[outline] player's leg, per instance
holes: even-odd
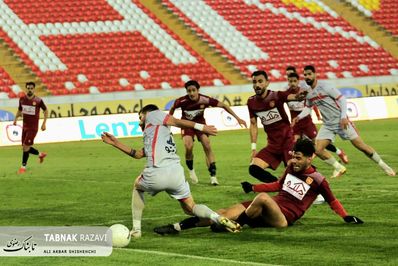
[[[361,151],[372,160],[378,164],[380,168],[382,168],[387,175],[394,176],[396,175],[396,172],[382,160],[378,153],[371,147],[371,146],[367,145],[359,136],[354,139],[351,140],[352,145]]]
[[[132,211],[132,228],[131,233],[130,231],[131,236],[136,238],[141,237],[141,228],[142,214],[145,206],[144,195],[144,190],[141,185],[140,183],[142,179],[142,175],[141,175],[136,178],[136,179],[133,186],[132,195],[132,201],[131,205]]]
[[[279,164],[281,162],[276,159],[272,153],[268,151],[267,147],[261,150],[257,153],[256,157],[253,158],[249,167],[249,174],[257,179],[262,182],[267,183],[276,181],[278,178],[273,175],[269,172],[264,169],[269,168],[271,168],[275,170]]]
[[[340,149],[333,144],[331,142],[330,144],[326,146],[326,150],[330,151],[331,152],[336,153],[344,164],[348,164],[349,162],[349,161],[348,157],[344,151],[345,150]]]
[[[193,165],[194,161],[193,160],[193,156],[194,136],[194,131],[191,129],[185,129],[181,132],[183,132],[183,141],[185,149],[185,154],[186,164],[189,170],[190,177],[193,184],[194,184],[198,183],[198,179],[195,172]]]
[[[246,208],[245,214],[242,213],[240,219],[242,219],[242,216],[247,215],[248,219],[253,219],[261,216],[264,223],[270,226],[279,228],[288,227],[288,222],[285,217],[278,205],[267,193],[259,193],[256,197],[247,209]]]
[[[201,134],[199,138],[204,150],[209,173],[210,173],[210,183],[213,185],[218,185],[219,183],[216,176],[216,168],[215,157],[211,147],[210,141],[209,137],[205,134]]]
[[[330,129],[326,127],[323,125],[319,131],[316,138],[315,147],[316,152],[315,150],[316,155],[326,163],[332,166],[334,169],[332,176],[333,177],[338,177],[342,175],[346,172],[346,168],[337,161],[326,149],[327,146],[333,141],[335,137],[335,133]]]

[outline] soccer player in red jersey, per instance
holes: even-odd
[[[299,139],[296,143],[293,149],[293,156],[281,179],[272,183],[265,183],[253,185],[248,182],[243,182],[242,187],[247,194],[252,191],[260,193],[251,201],[239,203],[228,208],[216,211],[221,215],[230,219],[235,220],[241,225],[247,224],[251,227],[272,227],[283,228],[294,224],[294,222],[301,218],[310,207],[316,198],[318,194],[322,195],[333,211],[341,217],[348,223],[360,224],[364,222],[357,217],[349,215],[337,198],[333,194],[325,177],[316,170],[312,163],[314,157],[315,149],[313,142],[307,139]],[[202,226],[207,226],[212,223],[208,220],[201,220],[196,217],[190,217],[179,223],[157,227],[153,230],[159,234],[175,234],[182,230]],[[278,194],[272,197],[263,192],[278,192]]]
[[[169,112],[170,116],[174,114],[175,109],[181,108],[182,112],[182,116],[181,119],[185,120],[189,120],[197,123],[206,124],[204,116],[204,112],[207,107],[218,107],[223,108],[235,118],[241,126],[247,127],[246,122],[238,117],[231,108],[218,100],[208,96],[199,93],[200,84],[195,80],[190,80],[184,84],[186,89],[187,95],[176,99]],[[185,148],[185,154],[186,164],[189,170],[191,180],[193,184],[198,183],[198,179],[194,170],[193,163],[193,151],[194,135],[201,142],[206,156],[206,161],[209,173],[210,173],[210,181],[212,185],[218,185],[219,183],[216,176],[216,170],[215,157],[210,144],[210,140],[208,135],[196,129],[184,128],[181,131]]]
[[[256,94],[250,97],[247,102],[250,118],[250,132],[252,155],[252,161],[249,167],[249,172],[252,176],[265,183],[277,180],[277,178],[264,169],[269,168],[275,170],[282,161],[286,164],[291,157],[289,153],[293,147],[294,141],[293,134],[288,117],[283,106],[286,101],[299,100],[305,96],[301,92],[292,95],[289,91],[273,91],[267,90],[269,83],[267,72],[260,70],[252,73],[253,88]],[[257,153],[256,149],[256,145],[258,134],[257,117],[261,120],[264,130],[267,135],[267,146]]]
[[[35,137],[38,131],[38,127],[40,115],[40,109],[42,109],[44,114],[44,118],[41,127],[42,131],[46,130],[46,122],[48,115],[47,108],[42,99],[34,95],[35,86],[35,82],[27,82],[25,86],[27,91],[26,95],[19,99],[19,106],[13,124],[16,125],[19,117],[22,116],[23,118],[22,142],[23,150],[22,165],[18,171],[19,174],[22,174],[26,172],[26,167],[28,159],[30,154],[39,155],[39,162],[42,163],[47,154],[39,151],[33,147]]]

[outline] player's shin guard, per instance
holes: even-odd
[[[326,150],[330,151],[334,153],[338,152],[337,151],[337,148],[332,144],[331,143],[326,146]]]
[[[28,152],[31,154],[38,155],[39,155],[39,151],[32,147],[31,146]]]
[[[216,176],[216,167],[215,162],[211,163],[210,164],[208,170],[210,172],[210,176]]]
[[[141,231],[141,223],[143,210],[145,206],[144,197],[144,192],[138,190],[134,188],[132,194],[132,216],[133,230]]]
[[[198,217],[194,216],[195,217],[190,217],[186,219],[185,219],[179,223],[180,230],[184,230],[196,227],[200,220]],[[177,228],[174,229],[178,230]]]
[[[251,175],[257,179],[262,182],[267,183],[273,182],[278,180],[277,177],[274,176],[270,173],[266,171],[260,167],[256,165],[250,165],[249,167],[249,171],[250,175]]]
[[[193,160],[186,160],[186,164],[189,170],[193,170]]]
[[[29,152],[23,152],[22,161],[22,166],[26,166],[27,164],[27,163],[29,156]]]
[[[196,204],[193,208],[192,212],[193,212],[194,215],[200,218],[204,218],[211,219],[213,222],[218,223],[219,214],[216,213],[209,208],[205,205],[201,204]]]

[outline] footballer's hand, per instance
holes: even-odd
[[[347,223],[359,224],[363,224],[364,223],[361,219],[357,218],[359,217],[353,216],[348,215],[344,217],[344,221]]]
[[[17,125],[17,121],[15,119],[13,122],[14,127],[15,126]]]
[[[216,136],[217,134],[217,129],[212,125],[204,125],[203,131],[201,131],[210,135]]]
[[[253,185],[250,183],[246,181],[242,182],[241,181],[241,185],[245,193],[248,193],[253,191]]]
[[[41,130],[44,131],[46,130],[46,124],[43,123],[41,127]]]
[[[295,99],[298,101],[303,101],[305,99],[308,92],[304,90],[300,90],[295,96]]]
[[[117,141],[116,137],[111,134],[107,132],[103,132],[101,135],[101,138],[103,142],[111,145],[116,145]]]
[[[344,118],[340,120],[340,127],[345,130],[347,129],[349,123],[347,118]]]
[[[240,126],[243,127],[243,125],[246,129],[247,127],[247,125],[245,120],[239,118],[238,120],[237,120]]]

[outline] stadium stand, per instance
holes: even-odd
[[[356,0],[348,0],[348,2],[355,7],[365,15],[372,18],[375,21],[382,26],[394,36],[398,36],[398,18],[397,14],[398,6],[398,1],[394,0],[362,0],[360,1]]]
[[[22,91],[19,86],[15,84],[15,83],[6,71],[1,67],[0,68],[0,99],[3,99],[14,98],[21,95]]]
[[[203,86],[221,86],[230,84],[221,71],[211,66],[202,55],[194,51],[185,41],[166,26],[138,0],[103,1],[97,0],[68,1],[20,0],[0,0],[0,21],[3,26],[0,30],[0,37],[27,66],[41,79],[52,95],[95,93],[131,90],[165,89],[180,88],[187,79],[198,79]],[[316,65],[320,78],[341,78],[392,75],[398,68],[397,60],[370,38],[359,32],[335,12],[319,0],[309,1],[277,0],[263,1],[257,0],[235,1],[197,0],[194,5],[189,1],[179,0],[161,0],[162,4],[198,36],[203,39],[239,70],[242,76],[247,77],[256,69],[265,69],[271,73],[273,81],[283,81],[285,66],[292,64],[299,68],[310,63]],[[394,4],[394,0],[385,0],[380,3]]]

